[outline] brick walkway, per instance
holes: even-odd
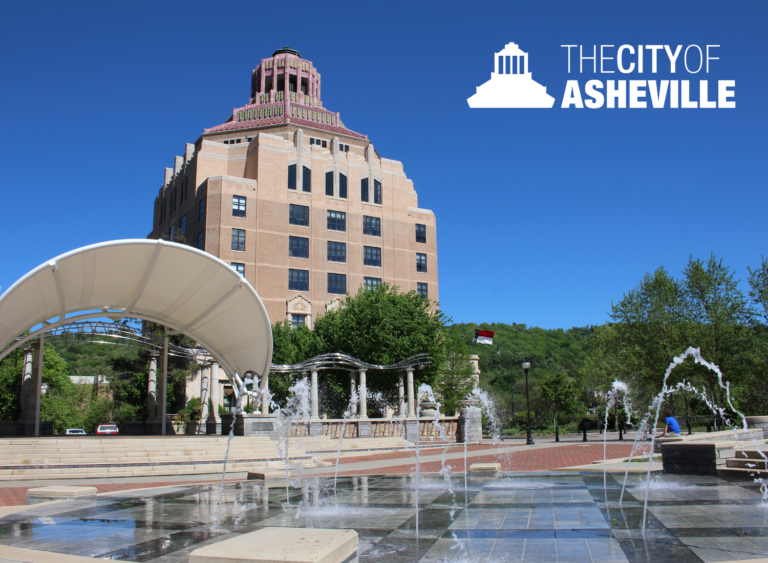
[[[468,447],[469,451],[476,452],[487,450],[489,455],[474,456],[468,461],[468,465],[475,463],[502,463],[502,471],[538,471],[553,470],[564,467],[590,464],[594,461],[603,459],[603,445],[599,443],[550,446],[499,454],[493,451],[512,445],[508,443],[496,445],[485,444]],[[340,466],[357,463],[390,460],[391,464],[384,468],[349,471],[340,470],[338,475],[357,475],[391,473],[396,474],[406,474],[415,471],[415,453],[411,451],[399,451],[376,454],[348,457],[340,459]],[[210,480],[192,481],[115,483],[117,484],[95,484],[99,493],[156,487],[185,485],[215,482]],[[26,490],[34,487],[0,487],[0,506],[24,505],[26,501]],[[633,443],[613,444],[609,443],[607,447],[607,459],[629,456]],[[424,472],[438,472],[441,468],[441,462],[429,462],[420,464],[420,470]],[[455,472],[464,472],[464,459],[453,459],[445,463]],[[422,448],[422,455],[433,455],[440,454],[444,448]],[[450,447],[448,453],[459,453],[463,451],[463,447]],[[337,461],[335,457],[325,457],[325,461]],[[320,475],[334,475],[333,470]]]
[[[467,462],[468,466],[474,463],[501,463],[503,471],[539,471],[554,470],[558,468],[589,464],[595,461],[603,459],[603,444],[581,444],[540,448],[500,454],[492,453],[496,446],[478,446],[471,448],[472,451],[489,450],[489,456],[474,456]],[[340,470],[338,475],[351,475],[391,473],[397,474],[410,473],[415,470],[414,453],[392,452],[392,453],[353,457],[342,459],[342,464],[369,461],[392,460],[392,465],[386,469],[347,471]],[[606,454],[608,459],[630,456],[632,443],[626,444],[607,444]],[[441,468],[441,462],[420,463],[420,470],[426,472],[438,472]],[[464,472],[464,459],[453,459],[445,462],[455,472]],[[449,453],[461,452],[463,448],[450,448]],[[440,450],[430,449],[427,454],[439,454]]]

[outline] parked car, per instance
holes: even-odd
[[[86,433],[84,429],[75,428],[71,428],[66,430],[65,435],[86,435]]]
[[[96,435],[118,435],[119,431],[117,425],[113,424],[99,424],[96,430]]]

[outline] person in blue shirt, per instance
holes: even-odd
[[[674,417],[671,409],[664,409],[665,425],[665,430],[656,438],[663,438],[668,434],[673,437],[680,437],[681,433],[680,428],[678,423]]]

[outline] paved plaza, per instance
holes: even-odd
[[[654,476],[650,490],[645,534],[642,530],[643,502],[645,498],[644,475],[630,474],[621,507],[619,503],[623,475],[609,473],[605,489],[601,473],[531,472],[502,474],[497,477],[468,478],[466,488],[463,474],[453,474],[451,494],[441,476],[423,474],[417,491],[415,475],[351,476],[340,478],[334,494],[332,478],[307,476],[286,494],[285,484],[279,481],[227,483],[223,499],[220,529],[216,530],[220,493],[218,484],[192,484],[114,493],[94,499],[39,505],[0,519],[0,552],[6,546],[129,561],[186,562],[191,550],[267,526],[353,529],[359,533],[359,561],[436,562],[440,561],[559,562],[631,562],[676,563],[745,560],[763,557],[768,550],[768,507],[752,482],[729,483],[714,477]]]

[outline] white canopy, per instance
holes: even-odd
[[[42,323],[43,327],[20,340],[0,354],[0,359],[18,346],[55,326],[88,318],[109,317],[116,320],[125,317],[142,319],[165,325],[170,331],[187,335],[205,347],[231,377],[251,371],[263,377],[270,369],[272,353],[272,336],[270,323],[265,307],[253,287],[225,262],[205,252],[172,242],[139,239],[111,241],[85,247],[63,254],[36,268],[20,279],[0,297],[0,351],[21,334]]]

